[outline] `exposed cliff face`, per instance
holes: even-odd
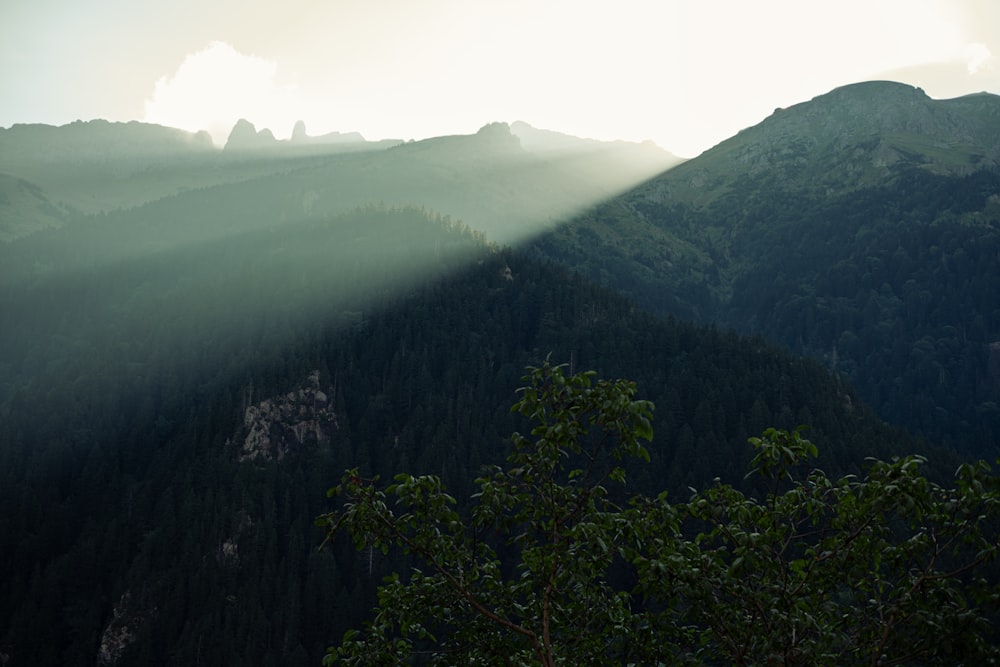
[[[238,456],[240,461],[262,459],[279,461],[307,443],[327,443],[338,426],[329,394],[320,388],[320,374],[317,369],[309,375],[306,386],[279,396],[266,399],[245,408],[242,429],[230,440],[242,443]]]

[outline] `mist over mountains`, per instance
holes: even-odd
[[[473,135],[435,138],[417,142],[365,141],[355,133],[318,137],[298,136],[284,142],[242,120],[235,125],[225,150],[215,150],[204,137],[162,127],[94,121],[92,134],[84,122],[64,127],[18,126],[0,131],[0,170],[34,186],[38,201],[64,213],[44,219],[47,226],[66,224],[73,213],[107,212],[152,203],[169,196],[182,197],[186,191],[256,181],[255,196],[268,200],[266,207],[281,207],[283,219],[340,211],[374,202],[405,206],[418,204],[456,216],[502,243],[561,219],[680,161],[676,157],[650,145],[576,140],[579,150],[558,152],[537,144],[528,151],[506,124],[489,124]],[[12,208],[0,218],[0,239],[30,233],[33,216]],[[230,193],[221,188],[216,207],[226,207]],[[116,139],[102,139],[110,131]]]
[[[633,380],[656,406],[651,463],[628,477],[641,492],[684,493],[717,477],[741,484],[751,435],[806,424],[830,474],[858,472],[868,457],[923,452],[935,474],[950,474],[959,460],[996,457],[1000,440],[1000,145],[1000,97],[987,94],[937,101],[902,83],[871,82],[842,88],[775,113],[688,162],[650,144],[591,141],[520,123],[489,123],[476,133],[413,141],[369,141],[350,131],[314,137],[298,124],[287,142],[240,120],[221,149],[204,135],[139,123],[82,122],[60,127],[25,125],[0,130],[0,554],[0,661],[10,665],[314,664],[370,604],[381,575],[406,564],[377,556],[363,564],[346,544],[321,551],[313,516],[328,509],[324,492],[348,466],[388,478],[400,470],[440,474],[461,498],[482,466],[500,461],[520,421],[508,411],[525,366],[546,360]]]

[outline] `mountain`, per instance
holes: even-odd
[[[0,183],[20,210],[63,211],[0,245],[0,645],[0,662],[9,665],[309,665],[353,626],[385,574],[408,571],[408,561],[339,542],[319,550],[324,535],[312,519],[329,508],[325,492],[348,466],[387,479],[400,470],[441,475],[456,498],[468,498],[480,469],[505,457],[511,433],[527,425],[509,411],[526,366],[551,361],[637,381],[638,394],[655,402],[650,464],[629,470],[629,491],[685,495],[717,478],[756,491],[742,476],[751,453],[746,440],[768,428],[809,424],[827,474],[860,473],[867,457],[923,452],[933,476],[951,475],[960,456],[881,420],[901,396],[927,420],[926,434],[975,432],[980,452],[989,433],[991,381],[1000,361],[983,357],[997,332],[993,302],[996,169],[979,125],[992,123],[993,97],[935,103],[886,83],[843,90],[770,117],[765,124],[789,128],[779,143],[752,128],[684,165],[665,153],[637,168],[629,157],[652,146],[608,146],[491,122],[475,134],[433,138],[360,153],[279,145],[258,152],[178,148],[175,154],[50,161],[51,171],[20,157]],[[881,91],[933,109],[930,134],[871,134],[863,117],[854,136],[844,98],[861,109]],[[868,167],[887,144],[906,158]],[[814,124],[829,129],[829,138],[815,138]],[[889,127],[895,102],[881,110]]]
[[[206,132],[192,133],[169,127],[132,121],[126,123],[93,120],[75,122],[61,126],[37,124],[16,124],[9,128],[0,128],[0,164],[6,168],[14,165],[37,162],[52,164],[63,162],[114,160],[159,157],[167,155],[211,152],[213,148],[210,136]]]
[[[0,128],[0,172],[17,181],[30,184],[32,189],[56,208],[70,213],[87,214],[137,206],[186,189],[239,180],[275,171],[272,163],[223,165],[220,154],[206,133],[195,134],[172,128],[136,122],[118,123],[95,120],[56,127],[47,125],[16,125],[7,129]],[[13,212],[0,218],[0,239],[5,240],[28,235],[40,229],[68,224],[80,215],[43,216],[39,217]]]
[[[182,228],[196,235],[218,233],[224,219],[245,229],[275,222],[344,212],[374,202],[394,206],[423,206],[432,211],[446,212],[501,243],[536,234],[600,200],[614,195],[670,166],[672,157],[664,151],[643,149],[644,161],[631,163],[628,150],[602,148],[565,155],[538,155],[524,150],[505,123],[489,124],[474,134],[435,138],[383,148],[382,143],[364,144],[368,150],[340,150],[345,144],[292,145],[273,141],[266,150],[226,150],[173,159],[149,158],[145,163],[87,162],[36,175],[48,200],[67,202],[85,213],[125,214],[134,206],[149,206],[143,215],[132,216],[144,230],[157,221],[157,234],[183,243]],[[233,134],[249,136],[258,132],[249,122],[235,126]],[[70,225],[87,217],[77,216],[64,223]]]
[[[396,145],[398,141],[366,142],[358,133],[333,133],[317,138],[302,134],[293,141],[277,141],[267,128],[258,132],[249,121],[241,120],[234,125],[230,150],[216,150],[207,132],[191,133],[182,130],[138,122],[116,123],[100,120],[74,122],[60,127],[37,124],[0,128],[0,174],[12,179],[3,189],[7,194],[28,188],[34,199],[43,199],[48,206],[36,212],[31,201],[22,199],[17,203],[0,200],[0,235],[0,242],[27,235],[42,229],[69,224],[81,214],[99,213],[138,206],[189,190],[285,173],[303,161],[334,153],[380,150]]]
[[[225,145],[225,150],[259,150],[271,147],[277,142],[270,129],[257,130],[254,125],[245,119],[239,119],[232,129]]]
[[[548,357],[612,377],[630,377],[656,405],[651,465],[629,472],[633,488],[682,492],[718,476],[738,484],[750,454],[746,439],[768,427],[809,423],[830,472],[859,470],[866,456],[930,450],[875,418],[853,391],[818,365],[729,332],[651,317],[624,298],[527,254],[491,245],[463,225],[419,210],[370,207],[339,216],[280,222],[256,229],[227,228],[196,243],[154,245],[134,236],[144,208],[99,218],[9,244],[32,258],[33,273],[1,282],[0,309],[10,317],[0,334],[0,648],[10,664],[138,665],[242,662],[249,665],[317,665],[326,647],[353,626],[383,574],[406,565],[374,553],[360,559],[344,542],[319,551],[322,534],[311,519],[326,508],[325,491],[349,465],[386,478],[400,470],[443,475],[456,497],[467,497],[480,467],[503,458],[510,433],[525,426],[508,411],[524,368]],[[128,242],[130,252],[65,268],[57,238],[72,231],[96,246]],[[933,459],[951,470],[953,460],[937,452]]]
[[[629,151],[631,160],[642,162],[645,159],[655,159],[662,163],[665,159],[677,165],[683,160],[658,147],[652,140],[639,143],[623,141],[603,141],[578,137],[557,131],[536,128],[523,121],[516,121],[510,125],[511,133],[518,137],[522,147],[531,152],[540,154],[551,153],[573,153],[606,150]]]
[[[602,141],[577,137],[556,131],[535,128],[521,120],[510,124],[510,131],[518,140],[522,148],[529,153],[551,159],[573,159],[585,155],[602,156],[602,162],[594,167],[618,175],[622,182],[640,183],[653,175],[677,166],[685,160],[661,148],[651,141],[638,143],[623,141]]]
[[[356,132],[341,133],[336,131],[327,133],[323,135],[314,136],[307,134],[304,121],[296,121],[290,140],[291,144],[325,145],[332,144],[354,144],[366,141],[360,133]],[[395,141],[390,141],[391,144],[402,143]]]
[[[304,121],[298,121],[293,128],[292,137],[287,140],[277,140],[269,128],[257,130],[255,126],[245,119],[239,119],[231,131],[224,148],[225,151],[280,151],[284,154],[291,155],[307,153],[306,148],[319,149],[325,153],[335,148],[341,151],[357,151],[391,147],[403,142],[396,140],[385,140],[368,143],[360,133],[354,132],[345,133],[333,132],[318,136],[311,136],[306,133]]]
[[[152,165],[159,165],[158,172],[166,165],[205,158],[215,152],[207,132],[195,134],[172,128],[135,122],[121,123],[95,120],[86,122],[79,121],[58,127],[39,124],[20,124],[0,129],[0,175],[4,180],[0,202],[0,242],[27,235],[37,230],[64,225],[78,211],[101,210],[106,203],[105,193],[120,193],[122,181],[140,177],[155,188],[160,187],[146,175]],[[130,197],[121,202],[124,206],[134,204],[136,200]]]
[[[1000,339],[1000,317],[991,296],[1000,285],[1000,97],[984,94],[938,101],[909,86],[885,81],[847,86],[776,113],[717,146],[565,225],[537,243],[536,250],[631,295],[651,311],[720,324],[761,336],[818,359],[851,381],[884,417],[927,436],[978,452],[994,452],[1000,431],[1000,375],[996,370],[996,344]]]
[[[662,190],[650,197],[671,198],[702,206],[724,195],[737,176],[771,177],[790,193],[842,193],[878,185],[907,165],[937,174],[959,176],[1000,164],[1000,103],[996,94],[975,94],[951,100],[932,100],[921,89],[893,82],[868,82],[846,86],[786,109],[777,109],[770,117],[702,154],[698,160],[660,184],[669,184],[669,194]]]

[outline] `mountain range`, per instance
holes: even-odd
[[[314,664],[370,604],[381,576],[407,563],[337,543],[324,550],[312,517],[328,509],[325,491],[347,466],[387,478],[399,471],[440,474],[458,499],[469,496],[480,467],[503,459],[510,433],[525,426],[509,409],[525,367],[550,360],[610,377],[629,377],[655,405],[651,464],[628,472],[637,491],[685,493],[718,477],[746,487],[747,437],[807,423],[829,474],[860,472],[867,458],[922,452],[933,475],[948,475],[960,459],[996,456],[1000,430],[1000,142],[1000,97],[985,94],[937,101],[902,83],[871,82],[838,89],[775,114],[687,162],[649,144],[595,142],[517,123],[490,123],[475,134],[382,144],[348,133],[310,138],[300,126],[285,143],[241,120],[222,150],[203,137],[159,126],[94,122],[0,129],[0,590],[0,662],[11,665]]]
[[[15,199],[0,201],[0,240],[26,235],[38,227],[71,225],[78,217],[146,205],[166,205],[165,198],[182,198],[188,190],[206,191],[191,196],[217,197],[223,209],[234,190],[243,187],[267,201],[266,209],[280,208],[285,219],[339,212],[372,202],[401,205],[421,205],[457,217],[504,243],[576,212],[680,161],[676,157],[652,145],[570,139],[576,150],[554,150],[546,142],[529,140],[527,149],[505,124],[489,124],[474,135],[436,138],[415,142],[353,140],[357,133],[312,138],[296,134],[288,142],[279,142],[266,130],[259,131],[246,121],[236,123],[225,150],[213,149],[204,136],[156,126],[93,121],[60,127],[18,125],[0,132],[0,173],[31,189],[34,198],[26,211]],[[522,123],[516,127],[533,138],[543,133]],[[266,218],[245,225],[272,224]],[[35,215],[42,208],[48,215]]]

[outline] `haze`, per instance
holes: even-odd
[[[893,79],[919,86],[940,99],[978,91],[1000,92],[1000,4],[987,0],[797,2],[782,0],[749,3],[728,0],[594,3],[518,0],[493,4],[455,0],[299,0],[253,3],[224,0],[209,5],[191,0],[166,2],[14,0],[5,4],[0,34],[0,125],[35,122],[62,124],[79,119],[140,120],[193,130],[207,129],[219,144],[241,116],[283,138],[289,135],[296,119],[304,120],[310,133],[359,131],[368,139],[412,139],[473,132],[487,122],[525,120],[533,125],[598,139],[652,140],[678,155],[693,156],[767,116],[774,108],[794,104],[844,84],[871,79]]]

